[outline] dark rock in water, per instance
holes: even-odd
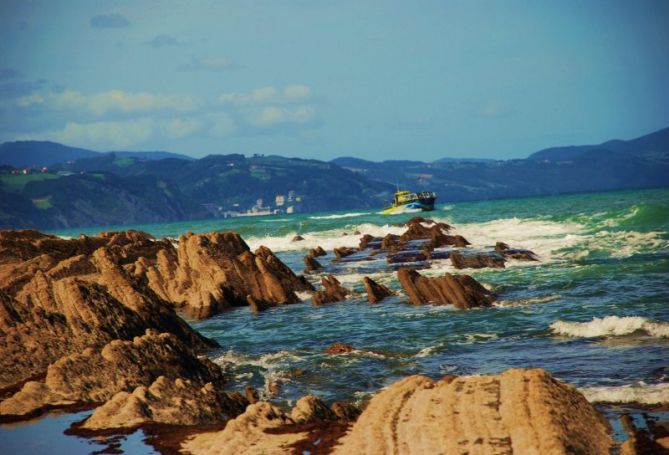
[[[379,249],[383,239],[380,237],[376,237],[369,234],[365,234],[365,235],[361,237],[359,245],[359,250],[363,250],[369,248],[375,249]]]
[[[301,236],[299,235],[297,235],[292,238],[291,242],[295,242],[302,241],[305,239]]]
[[[307,395],[300,398],[296,403],[291,412],[291,419],[298,424],[309,424],[336,420],[337,416],[321,399],[313,395]]]
[[[314,258],[327,255],[326,251],[320,246],[316,246],[318,247],[309,250],[308,256]]]
[[[452,275],[448,273],[441,277],[424,277],[414,270],[407,268],[400,268],[398,272],[398,278],[409,298],[412,304],[419,305],[430,303],[442,305],[447,304],[453,304],[456,308],[467,309],[482,306],[490,306],[495,299],[494,295],[469,275]]]
[[[244,390],[246,398],[250,404],[253,404],[258,402],[259,400],[259,396],[257,391],[254,387],[249,385],[245,385]]]
[[[331,408],[333,412],[339,421],[346,422],[350,422],[354,421],[358,418],[361,413],[360,409],[351,403],[344,401],[336,401],[332,403]]]
[[[323,267],[315,258],[309,255],[303,256],[303,260],[305,264],[305,273],[311,273],[318,270],[321,270]]]
[[[380,248],[383,250],[390,250],[397,247],[399,242],[400,236],[393,234],[388,233],[385,237],[383,237]]]
[[[507,243],[501,242],[497,242],[495,246],[495,251],[500,254],[504,257],[518,260],[531,261],[539,261],[538,256],[533,252],[529,250],[523,249],[511,249]]]
[[[333,251],[336,257],[337,258],[333,261],[338,261],[347,256],[349,256],[359,251],[357,248],[341,247],[338,248],[335,248]]]
[[[385,298],[394,294],[390,289],[383,285],[377,283],[368,277],[363,277],[364,284],[368,297],[369,303],[377,303]]]
[[[427,260],[428,256],[424,252],[420,250],[412,250],[408,251],[401,251],[393,253],[387,255],[386,261],[391,264],[401,263],[420,262]]]
[[[505,268],[505,259],[499,254],[495,252],[487,253],[463,253],[459,251],[452,251],[450,255],[450,259],[454,267],[458,269],[469,268],[483,268],[487,267],[494,268]]]
[[[353,235],[359,235],[362,233],[358,230],[355,230],[353,233]]]
[[[446,228],[446,229],[450,229],[451,227],[445,223],[438,223],[433,220],[429,219],[419,216],[414,216],[405,222],[399,223],[394,224],[394,226],[399,227],[405,227],[409,226],[413,224],[420,224],[433,225],[437,224],[442,226]]]
[[[340,282],[332,275],[328,275],[321,280],[324,290],[314,292],[312,299],[313,306],[319,306],[323,304],[338,301],[343,301],[350,292],[349,290],[341,286]]]
[[[353,352],[355,349],[351,346],[347,344],[343,343],[337,342],[328,347],[324,352],[328,354],[339,354]]]
[[[271,306],[262,301],[259,302],[252,297],[251,296],[247,296],[247,300],[250,310],[255,314],[257,314],[267,309],[271,308]]]

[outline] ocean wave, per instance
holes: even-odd
[[[422,358],[427,357],[431,355],[436,352],[437,348],[437,346],[431,346],[422,349],[412,357],[417,358]]]
[[[550,294],[552,295],[541,296],[524,299],[510,300],[501,300],[493,303],[493,306],[502,308],[509,307],[514,307],[530,305],[545,303],[550,302],[559,298],[561,294]]]
[[[310,216],[309,219],[316,220],[326,220],[339,219],[357,217],[367,215],[371,212],[352,212],[354,213],[338,214],[318,216]]]
[[[578,389],[583,393],[587,400],[593,403],[635,403],[649,405],[656,405],[669,403],[669,383],[650,384],[641,383],[623,386],[603,387],[584,387]]]
[[[279,366],[284,366],[291,362],[302,360],[302,358],[294,353],[287,351],[281,351],[254,356],[235,352],[231,349],[212,360],[219,365],[223,366],[232,364],[237,367],[242,366],[254,366],[269,370]]]
[[[609,316],[602,318],[594,318],[588,322],[570,322],[558,320],[550,325],[551,331],[556,334],[565,336],[589,338],[611,336],[622,336],[631,334],[637,332],[641,332],[649,336],[657,338],[669,338],[669,323],[665,322],[655,322],[639,316],[620,317],[616,316]]]

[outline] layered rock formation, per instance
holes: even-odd
[[[529,250],[525,249],[513,249],[507,244],[503,242],[497,242],[495,246],[495,251],[501,255],[505,258],[509,258],[524,261],[538,261],[539,259],[537,255],[533,252]]]
[[[319,306],[325,303],[328,303],[345,300],[347,295],[351,294],[351,291],[343,287],[337,279],[332,275],[324,276],[321,281],[324,289],[313,293],[312,298],[312,302],[314,306]]]
[[[63,357],[49,366],[44,381],[29,381],[15,394],[0,403],[0,415],[6,420],[34,415],[42,411],[57,407],[76,404],[90,405],[103,403],[120,391],[128,391],[140,386],[148,386],[161,376],[171,379],[187,379],[200,388],[210,383],[215,387],[223,388],[225,381],[220,368],[207,359],[200,359],[182,342],[173,334],[148,330],[146,334],[131,341],[113,340],[101,349],[87,348],[80,353],[71,354]]]
[[[304,264],[305,262],[305,267],[304,272],[307,273],[313,273],[314,271],[321,270],[323,267],[313,256],[309,255],[305,255],[303,258]]]
[[[483,306],[490,306],[495,299],[494,295],[469,275],[454,275],[447,273],[441,277],[426,277],[421,275],[413,269],[401,268],[397,274],[399,280],[412,304],[419,305],[430,303],[440,305],[451,304],[460,309],[466,309]]]
[[[367,294],[368,298],[368,302],[373,304],[381,301],[385,298],[395,294],[389,288],[383,285],[377,283],[373,280],[368,277],[364,277],[363,281]]]
[[[574,387],[556,381],[544,370],[511,369],[501,374],[467,377],[448,377],[436,382],[424,376],[412,376],[397,382],[374,397],[347,435],[340,440],[333,453],[367,455],[395,453],[494,454],[508,453],[521,454],[610,454],[612,441],[606,421]]]

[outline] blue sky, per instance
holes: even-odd
[[[601,142],[613,138],[629,139],[669,126],[669,2],[665,1],[370,1],[28,1],[0,0],[0,140],[45,139],[98,150],[167,150],[199,157],[213,153],[275,154],[323,159],[349,155],[369,159],[435,159],[446,157],[519,158],[549,146]]]

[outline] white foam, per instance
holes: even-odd
[[[294,361],[298,361],[302,359],[301,357],[293,353],[286,351],[279,351],[277,352],[264,354],[258,357],[237,353],[232,350],[228,350],[227,352],[214,359],[214,362],[220,365],[228,364],[232,364],[236,366],[245,365],[249,365],[258,367],[269,370],[277,366],[285,365],[289,362]]]
[[[552,301],[560,297],[560,294],[554,294],[543,296],[524,299],[512,300],[501,300],[493,303],[493,306],[500,307],[514,307],[530,305],[545,303]]]
[[[338,219],[356,217],[367,215],[371,213],[372,212],[353,212],[355,213],[338,214],[319,216],[311,216],[308,218],[315,220],[323,220]]]
[[[609,316],[602,318],[594,318],[588,322],[569,322],[559,320],[550,325],[550,329],[556,334],[574,337],[582,337],[586,338],[608,336],[624,336],[638,331],[643,332],[649,336],[659,338],[669,338],[669,323],[665,322],[653,322],[643,317],[633,316],[628,317]]]
[[[437,347],[435,346],[432,346],[421,349],[417,354],[414,355],[415,358],[422,358],[427,357],[434,353],[437,349]]]
[[[589,387],[579,388],[589,402],[596,403],[636,403],[650,405],[664,404],[669,403],[669,383],[654,384],[649,385],[642,382],[635,384],[622,386],[604,387]]]

